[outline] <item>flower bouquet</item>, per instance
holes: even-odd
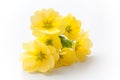
[[[77,19],[76,18],[76,17],[71,14],[69,14],[66,16],[62,16],[56,11],[50,8],[51,9],[44,9],[35,11],[34,15],[32,16],[31,17],[31,25],[30,27],[32,31],[32,34],[37,38],[34,40],[23,44],[23,48],[25,49],[24,53],[22,53],[21,58],[23,69],[28,72],[46,72],[50,71],[55,68],[57,68],[63,66],[68,66],[78,62],[82,62],[86,60],[86,59],[90,54],[90,48],[92,47],[92,43],[88,36],[88,32],[84,31],[82,27],[81,26],[81,21]]]

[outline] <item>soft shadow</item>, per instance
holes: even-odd
[[[88,60],[82,63],[80,63],[74,64],[70,66],[62,67],[54,69],[52,69],[54,70],[48,73],[43,73],[45,74],[41,73],[33,73],[31,74],[23,71],[22,74],[22,79],[25,80],[40,80],[45,79],[43,80],[48,80],[48,78],[53,79],[55,78],[53,77],[58,77],[56,78],[66,76],[72,76],[73,74],[77,75],[81,75],[85,73],[87,73],[93,68],[95,64],[99,63],[99,59],[101,59],[97,56],[93,55],[91,56],[87,59]]]
[[[54,69],[51,73],[47,73],[46,75],[48,76],[59,75],[70,75],[68,74],[72,75],[70,74],[75,74],[79,72],[81,73],[86,71],[91,68],[92,64],[93,66],[95,62],[95,58],[97,57],[94,56],[92,56],[88,58],[87,61],[78,63],[76,64],[70,65],[72,66],[67,66]]]

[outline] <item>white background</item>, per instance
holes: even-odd
[[[0,80],[120,80],[120,29],[120,4],[119,0],[0,0]],[[30,16],[33,15],[34,11],[38,9],[42,9],[43,8],[53,8],[58,11],[59,11],[61,15],[68,15],[66,14],[71,13],[74,15],[79,19],[82,21],[82,26],[88,30],[89,30],[91,39],[92,39],[94,45],[92,49],[92,54],[93,54],[85,63],[81,63],[73,65],[68,67],[64,67],[53,70],[53,72],[49,74],[40,74],[42,73],[34,74],[30,74],[22,70],[21,64],[19,60],[19,56],[23,51],[22,47],[21,47],[23,42],[26,42],[30,40],[33,40],[34,38],[31,33],[29,26],[30,26]]]

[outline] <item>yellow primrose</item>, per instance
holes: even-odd
[[[58,12],[50,8],[51,9],[47,9],[37,10],[31,18],[31,23],[32,21],[31,28],[34,32],[32,33],[34,34],[38,34],[42,32],[42,33],[49,34],[53,34],[61,32],[65,31],[64,30],[64,23],[63,19],[59,14]]]
[[[69,39],[74,40],[78,37],[81,27],[81,22],[75,18],[75,17],[70,14],[68,15],[64,18],[64,19],[66,23],[65,26],[65,33],[64,33]]]
[[[81,32],[81,33],[76,41],[75,48],[76,55],[79,61],[85,61],[87,57],[90,53],[90,48],[92,47],[92,43],[88,36],[88,32]]]
[[[76,62],[76,57],[74,52],[72,48],[63,48],[59,55],[60,55],[60,57],[56,65],[56,67],[65,66],[67,66],[72,64]]]
[[[55,35],[45,35],[40,37],[39,36],[37,40],[43,43],[48,46],[52,46],[56,48],[56,49],[58,52],[60,48],[61,50],[62,46],[61,41],[58,35],[54,34]]]
[[[46,47],[48,46],[44,46],[46,45],[40,43],[36,41],[31,41],[33,42],[25,43],[23,46],[23,48],[27,51],[21,55],[21,60],[23,63],[23,69],[29,72],[38,72],[36,71],[41,72],[46,72],[52,69],[53,68],[55,63],[54,58],[50,52],[50,50]]]

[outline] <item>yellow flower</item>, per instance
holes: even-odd
[[[58,52],[60,48],[61,50],[62,46],[61,41],[58,35],[54,34],[55,35],[46,35],[39,37],[38,36],[38,41],[39,41],[48,46],[52,46],[56,48],[56,49]]]
[[[63,48],[59,55],[60,55],[60,57],[56,65],[56,67],[65,66],[71,65],[72,64],[76,62],[76,57],[74,51],[73,52],[72,48]]]
[[[77,40],[76,39],[75,49],[76,55],[79,61],[85,61],[87,57],[90,53],[90,48],[92,47],[92,43],[88,36],[88,32],[82,32],[79,36]]]
[[[46,72],[50,70],[54,67],[55,63],[54,58],[50,52],[50,50],[46,47],[48,46],[44,46],[46,45],[40,43],[36,41],[33,41],[29,43],[25,43],[23,46],[23,48],[27,51],[21,55],[21,60],[23,63],[23,69],[29,72],[38,72],[36,71],[41,72]]]
[[[63,30],[64,28],[64,23],[63,19],[59,14],[58,12],[50,8],[51,9],[47,9],[37,10],[31,18],[31,23],[32,21],[31,28],[34,32],[32,33],[35,34],[35,35],[41,33],[41,32],[47,34],[53,34],[65,31]]]
[[[81,22],[75,18],[75,17],[70,14],[68,15],[64,18],[64,19],[66,23],[65,28],[65,33],[64,33],[69,39],[74,40],[78,37],[81,27]]]

